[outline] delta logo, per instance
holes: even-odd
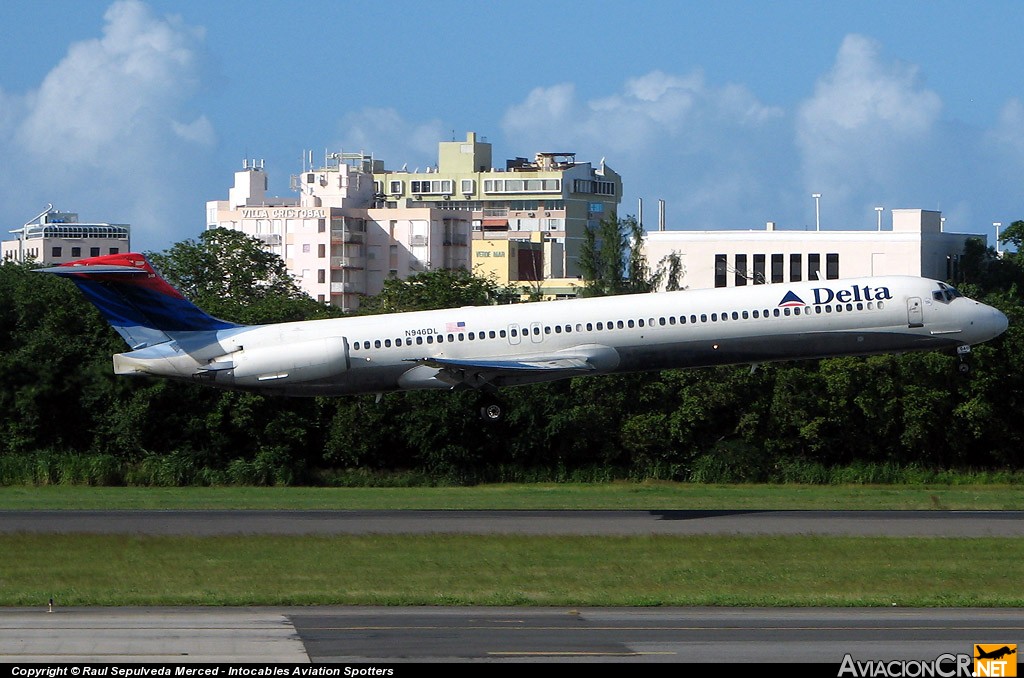
[[[778,305],[780,307],[789,307],[806,306],[807,304],[798,296],[793,291],[788,291],[781,301]]]
[[[813,304],[817,305],[835,302],[842,303],[889,300],[893,298],[892,294],[888,287],[880,286],[863,285],[837,289],[829,288],[812,288]],[[786,307],[807,306],[808,304],[792,291],[788,291],[779,303],[778,307]]]
[[[974,644],[974,659],[973,676],[982,677],[996,676],[1001,677],[1017,677],[1016,644]]]

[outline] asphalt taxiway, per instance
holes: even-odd
[[[263,510],[40,510],[36,511],[0,511],[0,533],[189,535],[196,536],[259,534],[288,535],[443,534],[592,535],[704,535],[713,534],[766,535],[929,536],[960,537],[1024,537],[1024,511],[906,511],[654,510],[361,510],[285,511]]]

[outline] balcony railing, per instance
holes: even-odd
[[[331,268],[356,268],[360,269],[365,267],[365,257],[341,256],[331,256]]]

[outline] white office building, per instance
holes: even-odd
[[[77,213],[56,211],[52,205],[21,227],[10,231],[12,237],[0,242],[0,256],[3,260],[19,262],[32,261],[42,264],[57,265],[91,257],[130,252],[130,225],[98,222],[81,222]]]
[[[656,266],[670,255],[678,255],[682,270],[681,286],[691,289],[858,277],[874,275],[913,275],[945,280],[956,280],[965,242],[971,238],[987,239],[981,235],[944,232],[941,212],[918,209],[893,209],[891,228],[874,230],[778,230],[770,221],[764,230],[680,231],[655,231],[646,236],[645,253],[649,264]]]

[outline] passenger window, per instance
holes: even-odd
[[[708,319],[706,314],[701,314],[700,317],[700,321],[703,322],[707,322],[707,318]],[[694,316],[691,316],[691,321],[693,320]]]
[[[747,312],[746,310],[742,312],[742,318],[744,319],[748,319],[748,310]]]
[[[550,333],[551,335],[551,327],[549,326],[545,326],[544,329],[544,333],[549,335]]]
[[[878,301],[877,304],[877,308],[880,310],[884,308],[884,304],[882,301]]]
[[[453,342],[455,341],[455,337],[454,334],[448,334],[448,340],[449,342]]]
[[[603,324],[602,322],[598,322],[596,325],[597,330],[603,330]]]
[[[666,320],[664,317],[660,317],[662,318],[659,318],[659,325],[664,326],[666,325]]]
[[[423,338],[422,336],[418,336],[417,338],[416,336],[416,342],[418,345],[422,345],[423,343]]]
[[[757,310],[753,310],[755,311],[752,311],[753,318],[757,319],[758,318],[760,317],[759,311]]]
[[[556,334],[561,334],[562,330],[562,327],[557,325],[554,328]]]
[[[631,318],[629,321],[628,319],[627,325],[629,328],[633,328],[634,326],[634,322]],[[621,322],[620,325],[621,327]]]
[[[386,339],[384,342],[385,347],[386,347],[390,348],[392,344],[390,339]]]
[[[624,325],[624,324],[622,320],[618,320],[620,321],[617,321],[617,328],[619,329],[623,329]]]
[[[427,335],[426,339],[428,344],[432,344],[433,343],[434,335]]]
[[[669,325],[674,325],[676,324],[676,320],[674,316],[670,316],[668,319],[669,323]]]
[[[791,309],[788,307],[787,307],[783,309],[783,314],[786,316],[790,316],[791,314]]]
[[[380,340],[375,340],[374,343],[374,347],[380,349],[382,344]]]
[[[499,330],[499,337],[502,338],[506,338],[506,330]]]
[[[776,317],[780,317],[780,311],[777,307],[776,309],[773,309],[773,316]]]
[[[593,329],[593,324],[588,322],[586,325],[587,332],[588,331],[592,331]]]

